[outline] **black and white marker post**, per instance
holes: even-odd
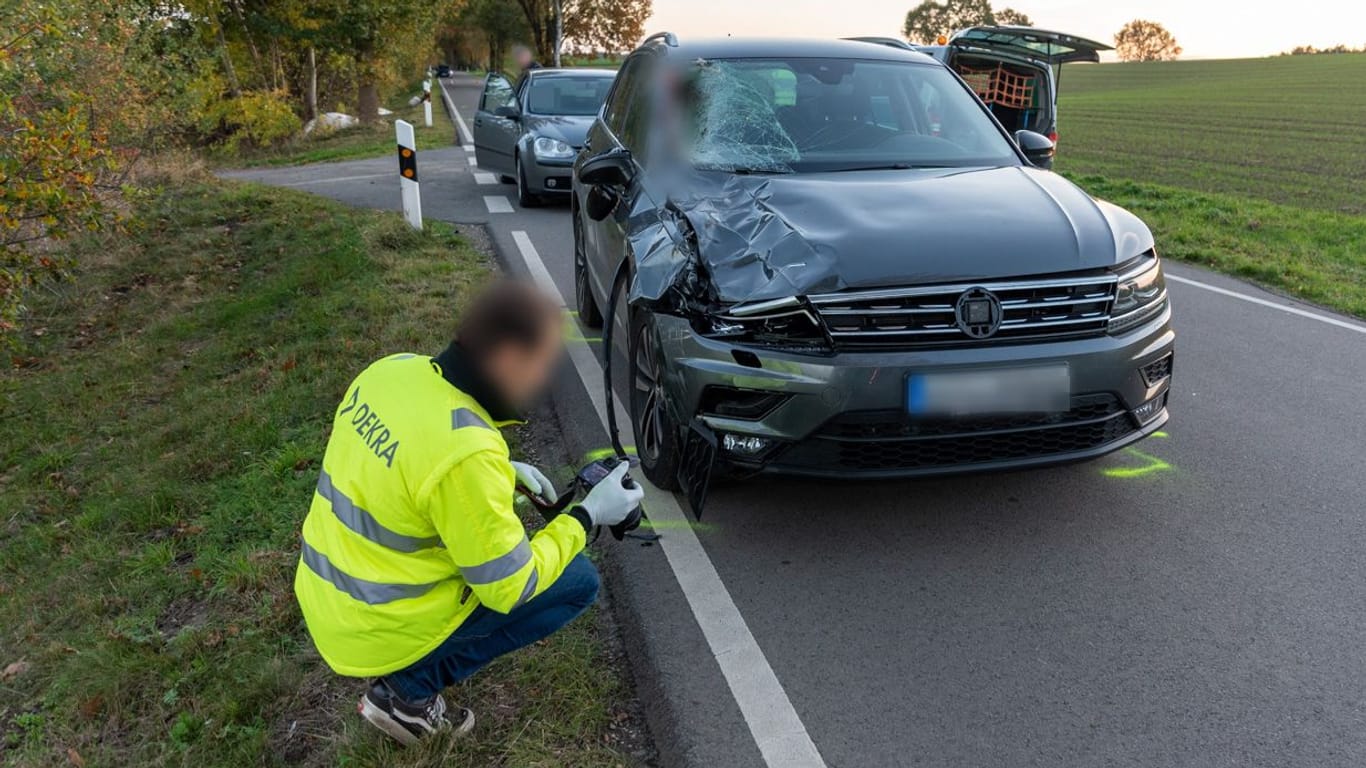
[[[433,111],[431,93],[432,82],[430,78],[423,82],[423,94],[422,98],[424,106],[425,127],[431,128],[433,125]]]
[[[420,194],[417,166],[417,155],[414,128],[410,123],[398,119],[395,123],[399,161],[399,170],[403,212],[406,220],[416,230],[423,230]]]

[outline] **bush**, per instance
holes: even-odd
[[[230,153],[234,153],[243,148],[263,148],[278,144],[296,135],[301,130],[301,122],[291,108],[287,95],[277,91],[258,91],[220,100],[209,105],[204,122],[209,134],[218,134],[217,144]]]

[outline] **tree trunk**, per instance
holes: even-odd
[[[371,124],[378,122],[379,118],[378,112],[379,104],[377,84],[373,76],[362,76],[358,88],[358,117],[362,123]]]
[[[308,54],[307,108],[310,119],[316,120],[318,116],[317,91],[317,76],[316,53],[314,48],[310,46]]]
[[[221,24],[216,27],[217,42],[231,95],[236,98],[241,96],[241,87],[234,67]]]

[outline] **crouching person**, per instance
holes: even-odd
[[[295,589],[309,632],[322,657],[338,674],[371,680],[358,705],[362,717],[405,745],[437,732],[468,733],[475,719],[470,709],[447,706],[441,691],[474,674],[495,658],[551,635],[592,605],[599,589],[598,573],[582,553],[590,527],[618,523],[642,500],[641,487],[624,488],[619,478],[596,485],[587,497],[529,537],[513,507],[517,482],[553,501],[557,492],[539,469],[513,461],[499,428],[514,421],[546,386],[562,353],[560,308],[527,284],[504,281],[477,297],[461,320],[454,340],[440,355],[393,354],[370,365],[351,384],[337,408],[317,487],[304,525]]]

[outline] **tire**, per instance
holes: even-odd
[[[511,185],[516,183],[516,179],[511,176],[503,175],[499,175],[499,182],[503,184]]]
[[[642,472],[656,486],[665,490],[676,490],[679,486],[677,475],[681,458],[681,430],[667,407],[664,388],[661,384],[664,360],[655,338],[650,312],[631,312],[629,350],[629,410],[631,415],[636,449]]]
[[[529,190],[527,186],[525,170],[519,154],[516,159],[516,189],[519,206],[525,208],[538,207],[542,204],[540,197]]]
[[[573,217],[574,269],[576,304],[579,319],[587,328],[598,329],[603,326],[603,318],[601,310],[597,304],[592,292],[583,242],[582,224],[579,218],[580,212],[576,210],[571,213]]]

